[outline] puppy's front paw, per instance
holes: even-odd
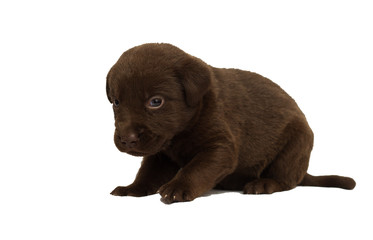
[[[111,193],[111,195],[118,196],[133,196],[138,197],[150,195],[155,193],[155,189],[154,191],[152,191],[145,187],[134,185],[130,185],[126,187],[119,186],[114,189]]]
[[[189,186],[181,181],[173,180],[172,181],[162,186],[158,191],[162,197],[161,201],[167,204],[170,204],[174,202],[180,202],[191,201],[195,199],[197,197]]]

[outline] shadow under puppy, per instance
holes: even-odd
[[[117,187],[111,194],[119,196],[143,196],[159,192],[164,203],[190,201],[214,188],[228,190],[242,190],[246,194],[268,194],[292,189],[298,186],[317,186],[353,189],[355,185],[354,179],[337,176],[312,176],[307,173],[310,155],[313,145],[313,133],[308,124],[305,117],[294,100],[277,85],[268,79],[255,73],[236,69],[223,69],[215,68],[169,44],[144,44],[125,51],[108,73],[106,90],[109,100],[113,105],[115,124],[114,142],[119,150],[135,156],[144,156],[141,166],[134,182],[126,187]]]

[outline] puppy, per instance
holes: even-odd
[[[115,126],[114,143],[119,150],[135,156],[143,156],[142,164],[133,183],[125,187],[118,187],[110,194],[118,196],[145,196],[159,192],[164,203],[190,201],[202,195],[213,188],[227,190],[239,190],[246,194],[268,194],[292,189],[298,186],[317,186],[350,189],[355,188],[355,181],[349,177],[331,176],[313,176],[307,173],[310,155],[313,145],[313,133],[308,124],[305,117],[293,99],[277,85],[265,77],[252,72],[235,69],[223,69],[215,68],[169,44],[145,44],[125,51],[108,73],[106,88],[108,99],[112,103],[115,117]]]

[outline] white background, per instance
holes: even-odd
[[[373,10],[368,1],[157,1],[1,1],[0,6],[0,69],[0,239],[228,239],[372,239],[372,216],[371,177],[373,132],[372,123],[373,38],[372,34]],[[191,202],[168,205],[161,203],[159,195],[141,198],[110,196],[110,192],[118,185],[130,185],[142,160],[119,152],[113,144],[114,124],[112,110],[105,93],[105,79],[108,71],[124,50],[148,42],[169,42],[215,67],[234,67],[258,72],[279,84],[296,100],[307,117],[316,137],[309,170],[313,174],[336,174],[354,177],[358,186],[352,191],[333,189],[305,187],[271,195],[249,196],[236,192],[214,193]]]

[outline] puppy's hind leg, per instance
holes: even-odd
[[[297,121],[288,125],[284,131],[284,139],[286,143],[276,157],[264,170],[260,176],[260,178],[250,182],[245,185],[243,191],[246,194],[271,194],[271,193],[289,190],[296,187],[302,180],[306,174],[308,166],[310,154],[313,144],[313,132],[309,129],[308,124],[303,121]]]

